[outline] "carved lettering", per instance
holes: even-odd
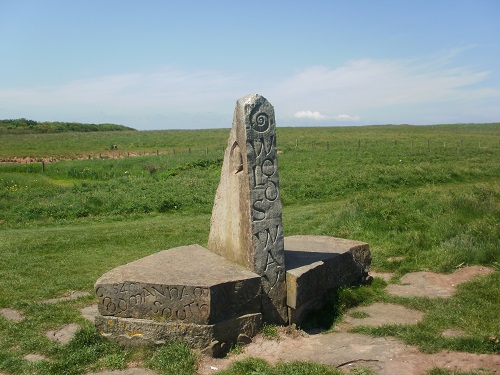
[[[172,309],[167,307],[165,308],[164,308],[162,312],[162,316],[163,316],[165,320],[170,320],[172,316]]]
[[[161,309],[162,305],[159,301],[154,301],[151,307],[151,311],[155,314],[159,314],[161,312],[160,307]]]
[[[265,159],[262,163],[262,169],[261,167],[262,172],[265,176],[270,177],[274,174],[275,170],[273,161],[269,159]]]
[[[253,221],[260,221],[265,219],[266,217],[266,211],[264,206],[263,205],[263,200],[256,200],[253,204]]]
[[[156,296],[158,299],[158,294],[162,296],[162,297],[166,297],[166,294],[164,290],[157,290],[160,289],[160,286],[153,285],[151,288],[153,289],[156,294],[157,292]]]
[[[210,296],[209,289],[205,287],[196,287],[157,285],[153,285],[137,283],[125,283],[98,287],[96,291],[101,309],[105,315],[110,315],[128,317],[136,317],[143,316],[145,310],[154,316],[161,316],[166,320],[178,320],[201,319],[208,318],[209,306],[207,303]]]
[[[276,261],[272,254],[272,251],[268,251],[266,265],[265,272],[269,271],[268,270],[270,265],[275,264],[276,264]]]
[[[269,284],[269,291],[270,291],[275,287],[282,277],[282,267],[278,266],[275,272],[266,274],[265,277],[268,280]],[[274,281],[270,280],[273,279],[274,279]]]
[[[271,136],[267,138],[262,137],[255,140],[255,144],[257,149],[255,153],[255,157],[258,159],[261,159],[266,157],[270,157],[273,150],[273,146],[275,145],[275,136]]]
[[[267,178],[262,172],[262,168],[260,165],[256,165],[252,168],[253,174],[253,186],[254,188],[263,187],[265,186],[267,182]]]
[[[264,247],[262,248],[267,250],[269,245],[271,244],[272,245],[277,243],[277,240],[281,226],[281,225],[277,224],[275,227],[274,235],[272,232],[273,232],[272,228],[267,228],[263,231],[257,233],[257,235],[254,235],[260,242],[263,246]]]
[[[269,183],[266,189],[265,190],[265,198],[271,202],[274,202],[278,197],[278,189],[276,185],[273,181],[269,180]]]

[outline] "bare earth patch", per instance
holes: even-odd
[[[94,322],[95,318],[98,314],[98,309],[97,304],[92,304],[94,305],[87,306],[81,309],[80,310],[81,315],[86,319],[92,322]]]
[[[68,325],[62,326],[62,327],[58,329],[53,331],[49,331],[46,333],[46,337],[51,340],[61,344],[65,344],[69,343],[76,333],[80,327],[76,324],[70,324]]]
[[[495,271],[490,268],[478,266],[472,266],[459,269],[452,274],[447,275],[424,271],[406,274],[400,280],[399,284],[391,284],[387,286],[386,291],[392,295],[406,297],[414,297],[414,296],[435,298],[436,297],[451,297],[455,291],[458,284],[465,282],[470,281],[475,277],[481,275],[486,275]]]
[[[47,358],[42,355],[36,354],[28,354],[23,357],[23,358],[28,361],[33,362],[41,361],[43,360],[47,360]]]
[[[22,321],[24,318],[22,314],[18,311],[14,309],[8,308],[4,308],[0,309],[0,315],[1,315],[7,319],[15,322]]]
[[[416,324],[423,318],[424,314],[418,310],[410,309],[400,305],[385,303],[375,303],[371,305],[358,307],[349,310],[349,313],[361,312],[367,315],[366,317],[358,318],[346,314],[341,323],[335,327],[337,330],[345,332],[356,326],[380,326],[388,324]]]

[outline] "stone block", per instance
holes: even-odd
[[[288,320],[286,302],[282,208],[279,191],[278,156],[276,145],[276,126],[274,108],[265,98],[257,94],[251,94],[237,101],[234,112],[233,123],[224,157],[220,180],[213,207],[208,248],[218,254],[245,267],[261,276],[262,290],[262,312],[265,322],[283,324]]]
[[[363,242],[332,237],[322,236],[292,236],[284,238],[287,293],[287,301],[289,317],[289,323],[300,324],[309,310],[320,307],[328,291],[341,286],[358,284],[364,282],[368,274],[369,267],[371,263],[371,257],[368,244]]]
[[[261,298],[260,276],[198,245],[189,245],[162,251],[111,270],[98,279],[95,285],[99,313],[103,316],[152,320],[159,322],[173,322],[199,324],[213,324],[244,315],[260,312]]]
[[[252,337],[256,335],[262,326],[262,315],[257,313],[240,316],[213,324],[203,324],[187,323],[180,321],[161,322],[143,319],[102,316],[98,316],[95,321],[96,328],[102,335],[125,346],[136,346],[162,344],[166,342],[177,341],[183,342],[195,349],[204,349],[214,345],[219,347],[222,343],[228,350],[231,343],[236,343],[241,335]]]

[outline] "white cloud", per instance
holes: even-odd
[[[229,75],[222,71],[206,70],[184,70],[168,67],[152,71],[141,71],[75,80],[57,86],[22,88],[0,88],[0,118],[28,117],[37,120],[84,121],[95,122],[116,121],[127,125],[150,129],[158,126],[160,120],[164,127],[230,127],[234,102],[239,98],[256,91],[269,99],[275,108],[279,124],[307,124],[305,120],[320,121],[325,125],[348,122],[363,123],[426,123],[499,121],[500,109],[496,104],[500,97],[500,87],[488,84],[489,72],[460,67],[457,62],[466,49],[457,49],[439,56],[418,60],[384,60],[366,59],[350,61],[340,66],[312,66],[296,72],[283,79],[255,76]]]
[[[342,114],[334,116],[329,116],[319,113],[321,112],[315,111],[306,110],[304,111],[299,111],[294,114],[294,118],[299,119],[325,120],[348,121],[360,121],[361,117],[357,115],[353,116],[346,114]]]
[[[304,111],[300,111],[295,113],[294,116],[296,118],[305,118],[317,120],[323,120],[328,118],[328,117],[321,114],[320,112],[316,111],[311,111],[308,110]]]
[[[346,115],[328,116],[333,120],[370,121],[401,123],[418,123],[423,120],[427,108],[439,106],[442,116],[447,117],[452,121],[461,118],[465,121],[482,121],[481,118],[472,119],[467,115],[474,107],[476,113],[478,106],[493,98],[500,98],[500,88],[485,86],[490,73],[486,71],[475,71],[462,67],[451,67],[451,62],[461,51],[453,51],[445,56],[422,60],[383,60],[367,59],[351,61],[339,67],[314,66],[301,70],[271,88],[270,97],[277,99],[275,106],[290,116],[294,114],[302,107],[312,107],[321,114],[338,113],[356,113],[356,116]],[[487,116],[493,121],[498,121],[500,110],[493,111],[489,108]],[[427,123],[434,123],[426,117]]]
[[[361,119],[360,116],[354,115],[356,116],[352,116],[345,114],[341,114],[336,116],[335,115],[335,119],[341,121],[358,121]]]
[[[59,86],[37,87],[22,89],[0,89],[0,99],[19,105],[55,106],[60,107],[75,105],[81,107],[86,106],[102,108],[109,110],[119,109],[125,112],[155,108],[172,109],[179,111],[197,112],[209,110],[215,107],[228,96],[236,98],[239,94],[238,83],[242,80],[220,72],[203,70],[195,71],[184,71],[171,68],[165,68],[158,71],[111,75],[85,79],[75,80]]]

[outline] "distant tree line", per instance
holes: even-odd
[[[135,131],[135,129],[121,125],[107,123],[101,124],[89,124],[73,122],[39,122],[32,120],[22,118],[20,119],[10,119],[0,120],[0,133],[49,133],[72,132],[88,132],[111,131]]]

